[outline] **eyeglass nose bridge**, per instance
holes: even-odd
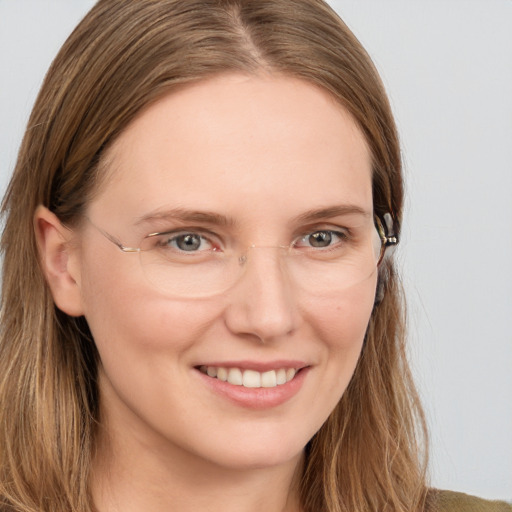
[[[282,250],[287,251],[290,249],[288,246],[280,245],[273,246],[271,245],[267,245],[259,246],[261,245],[250,244],[245,250],[239,257],[238,260],[239,266],[242,267],[247,263],[248,257],[248,252],[252,249],[278,249]]]

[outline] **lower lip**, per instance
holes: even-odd
[[[300,391],[310,367],[306,367],[298,371],[294,378],[290,381],[284,384],[269,388],[249,388],[239,385],[233,385],[227,382],[209,376],[196,369],[195,371],[202,380],[211,390],[239,406],[250,409],[260,410],[273,408],[283,404],[290,400]]]

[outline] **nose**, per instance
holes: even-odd
[[[299,322],[299,313],[292,284],[281,261],[279,248],[261,247],[252,247],[239,263],[245,267],[236,285],[228,292],[229,296],[228,306],[225,313],[225,319],[227,327],[236,334],[254,337],[262,342],[266,342],[289,335],[295,331]]]

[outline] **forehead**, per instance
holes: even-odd
[[[348,203],[371,209],[371,156],[362,133],[348,112],[325,91],[304,81],[290,77],[266,75],[258,76],[233,74],[220,76],[187,86],[162,98],[141,113],[123,132],[108,151],[106,159],[109,177],[103,184],[91,207],[103,210],[102,214],[143,216],[150,210],[170,208],[201,208],[237,216],[241,209],[264,211],[278,207],[298,216],[302,209],[320,208],[330,204]]]

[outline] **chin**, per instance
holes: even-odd
[[[239,470],[261,469],[286,465],[296,466],[303,456],[306,445],[314,433],[310,437],[310,434],[295,428],[291,434],[288,427],[284,432],[282,427],[269,425],[265,426],[256,423],[246,429],[239,429],[237,434],[233,434],[222,440],[213,441],[209,446],[210,454],[206,456],[212,462],[221,467]]]
[[[271,445],[261,445],[258,447],[252,447],[242,448],[235,453],[224,453],[222,457],[215,458],[216,465],[228,469],[240,471],[246,471],[281,467],[289,465],[295,467],[302,459],[304,452],[304,448],[283,450],[282,448]]]

